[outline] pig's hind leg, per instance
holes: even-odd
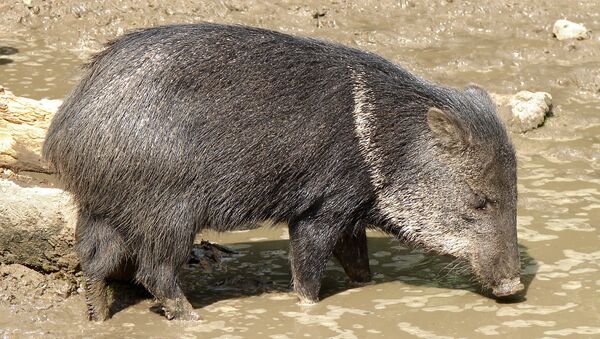
[[[363,283],[371,281],[372,276],[370,271],[367,244],[367,240],[366,231],[364,226],[360,226],[355,229],[351,229],[341,235],[336,244],[333,252],[335,257],[340,263],[351,281]]]
[[[118,269],[125,256],[125,245],[123,239],[116,230],[110,224],[106,219],[97,218],[90,214],[83,211],[80,211],[76,229],[76,250],[80,259],[81,266],[85,281],[85,295],[89,320],[102,321],[108,319],[110,315],[107,292],[107,285],[106,280],[114,271]]]
[[[166,319],[191,320],[200,320],[199,316],[185,296],[180,286],[178,274],[180,269],[187,261],[192,248],[195,232],[194,226],[190,219],[186,219],[185,213],[166,215],[151,221],[141,229],[146,230],[138,249],[137,258],[138,269],[136,275],[136,280],[144,286],[160,303]]]
[[[181,320],[200,320],[199,316],[194,310],[192,306],[185,296],[180,286],[179,280],[177,276],[178,267],[167,263],[162,263],[150,271],[143,265],[139,265],[142,267],[138,271],[136,279],[160,302],[165,317],[170,320],[174,319]]]

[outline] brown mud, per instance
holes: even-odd
[[[339,264],[329,263],[321,303],[309,308],[298,306],[294,294],[289,290],[290,272],[287,257],[287,232],[283,226],[224,234],[205,233],[201,237],[230,247],[237,253],[223,256],[220,266],[187,265],[182,276],[186,293],[205,321],[197,323],[169,322],[161,317],[148,294],[138,288],[121,283],[114,288],[114,317],[101,325],[85,321],[83,300],[79,286],[14,265],[0,267],[0,334],[4,337],[250,337],[265,338],[318,337],[356,338],[409,336],[422,338],[483,337],[591,337],[600,334],[600,24],[600,2],[593,0],[567,2],[544,0],[518,1],[401,0],[363,1],[169,1],[30,1],[0,2],[0,83],[17,95],[35,98],[62,99],[77,81],[79,66],[106,41],[130,29],[160,24],[208,21],[248,24],[295,34],[327,39],[373,51],[427,78],[458,87],[474,82],[497,94],[513,94],[521,90],[549,92],[553,98],[553,114],[541,128],[522,134],[512,134],[518,155],[519,185],[519,234],[527,296],[504,304],[488,297],[461,267],[455,267],[450,260],[407,249],[397,241],[379,233],[369,232],[370,261],[376,282],[362,286],[349,284]],[[552,34],[553,21],[564,18],[583,24],[591,31],[590,39],[557,41]]]

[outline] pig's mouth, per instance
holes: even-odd
[[[519,277],[515,278],[509,279],[502,279],[500,283],[496,286],[492,286],[492,292],[494,296],[499,297],[503,297],[512,296],[524,290],[524,286],[521,282]]]
[[[514,272],[513,278],[505,278],[493,277],[494,272],[482,272],[481,267],[476,260],[471,260],[471,268],[476,278],[481,284],[484,289],[489,288],[491,291],[494,297],[501,298],[517,295],[526,288],[520,279],[520,274]]]

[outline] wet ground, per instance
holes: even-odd
[[[300,307],[289,289],[290,273],[287,257],[287,231],[282,227],[227,234],[205,234],[201,237],[235,248],[238,253],[226,259],[220,267],[209,274],[192,265],[183,272],[186,293],[205,321],[195,324],[165,321],[156,311],[151,299],[141,291],[124,285],[116,288],[117,314],[103,325],[86,322],[82,296],[74,295],[48,308],[16,308],[0,301],[0,335],[9,336],[180,337],[253,337],[257,338],[320,337],[358,338],[411,336],[424,338],[477,337],[592,337],[600,335],[600,5],[595,1],[533,1],[517,3],[446,1],[327,2],[326,7],[314,1],[279,1],[275,2],[227,1],[191,16],[153,6],[153,22],[186,22],[202,20],[247,23],[304,35],[320,37],[374,51],[427,78],[461,87],[473,81],[498,94],[513,94],[520,90],[545,91],[553,95],[554,114],[541,129],[512,137],[518,153],[519,181],[519,234],[527,292],[524,299],[502,304],[481,294],[468,275],[450,265],[450,260],[412,251],[385,235],[373,232],[369,234],[370,259],[376,282],[365,286],[349,285],[339,265],[330,263],[324,283],[324,301],[310,308]],[[46,23],[46,31],[26,20],[13,30],[0,31],[0,83],[19,96],[62,98],[76,82],[79,66],[91,50],[117,29],[141,25],[138,19],[129,19],[124,9],[116,19],[84,38],[72,32],[88,23],[60,26],[53,21]],[[592,31],[590,39],[579,41],[557,41],[550,32],[554,21],[564,17],[584,24]],[[56,39],[62,28],[67,40]]]

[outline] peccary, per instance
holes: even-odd
[[[515,294],[522,289],[516,231],[516,163],[514,149],[487,93],[477,85],[455,90],[420,78],[377,55],[331,43],[256,28],[214,24],[164,26],[133,32],[114,40],[87,65],[83,77],[52,120],[43,151],[78,204],[77,249],[87,288],[86,293],[90,320],[108,318],[106,279],[127,262],[134,277],[161,302],[167,318],[196,319],[197,315],[179,287],[178,272],[190,253],[195,235],[205,229],[227,231],[265,220],[288,223],[293,284],[301,303],[317,302],[323,270],[330,257],[336,256],[352,281],[370,280],[365,229],[370,226],[401,238],[405,243],[467,261],[480,282],[498,296]]]

